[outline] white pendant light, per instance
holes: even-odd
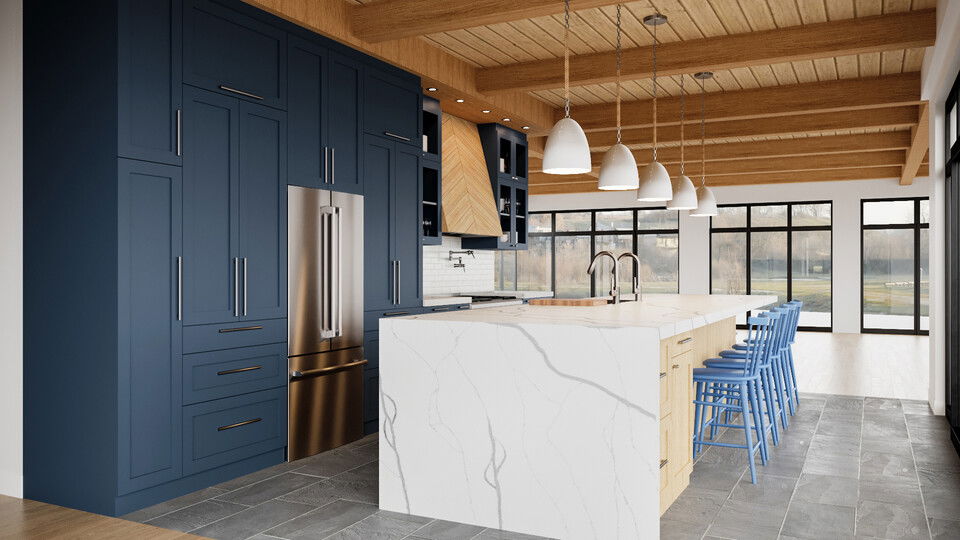
[[[667,22],[667,17],[659,13],[647,16],[643,20],[644,24],[653,27],[653,154],[653,160],[641,169],[639,173],[639,185],[636,200],[642,202],[659,202],[668,201],[673,198],[673,188],[668,172],[657,160],[657,69],[656,56],[658,40],[656,34],[656,27]]]
[[[693,76],[700,81],[701,93],[701,185],[697,190],[697,196],[698,204],[696,209],[690,212],[690,216],[703,217],[710,217],[718,215],[717,202],[712,189],[706,186],[705,181],[705,96],[704,81],[714,75],[710,72],[698,72]]]
[[[585,134],[580,125],[570,117],[569,68],[569,53],[568,38],[570,25],[569,20],[569,0],[564,0],[565,10],[564,53],[564,81],[565,103],[565,117],[558,121],[552,129],[545,144],[542,165],[543,172],[549,174],[566,175],[587,173],[591,171],[591,161],[589,145]]]
[[[685,175],[685,167],[684,152],[685,146],[684,133],[685,111],[685,102],[684,81],[685,77],[682,74],[680,80],[681,106],[680,127],[680,174],[672,180],[673,199],[666,204],[666,208],[672,210],[692,210],[698,207],[696,189],[690,178]]]
[[[624,190],[637,189],[639,185],[639,178],[637,164],[632,152],[626,146],[621,143],[621,59],[622,55],[621,38],[621,4],[617,4],[616,9],[616,26],[617,30],[616,49],[616,103],[617,143],[605,153],[600,169],[598,181],[598,190]]]

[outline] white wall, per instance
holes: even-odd
[[[960,69],[960,2],[953,0],[939,0],[937,7],[937,38],[935,46],[926,50],[922,71],[922,98],[929,101],[930,113],[930,173],[932,181],[930,259],[931,266],[930,289],[931,304],[929,400],[932,408],[937,414],[944,414],[945,386],[945,362],[944,337],[946,331],[957,331],[944,326],[945,269],[944,264],[944,229],[941,225],[944,219],[944,198],[945,158],[943,149],[944,131],[945,99]]]
[[[448,260],[450,251],[461,251],[461,238],[452,236],[444,236],[442,246],[423,246],[423,279],[424,295],[439,295],[455,293],[494,291],[494,257],[497,251],[485,250],[474,250],[474,258],[467,255],[456,255],[462,258],[465,268],[453,268],[454,261]]]
[[[22,0],[0,0],[0,193],[4,193],[0,200],[0,435],[0,493],[20,497],[23,491],[22,452],[23,427],[22,384],[22,166]]]
[[[856,333],[860,332],[860,200],[865,198],[930,196],[931,182],[926,178],[918,178],[912,186],[901,186],[893,179],[744,186],[721,186],[714,189],[719,204],[803,201],[833,201],[833,326],[835,332]],[[709,292],[709,219],[688,216],[686,212],[681,212],[680,227],[680,289],[683,294],[705,294]],[[530,196],[530,210],[555,210],[653,206],[634,202],[632,192],[598,193]]]

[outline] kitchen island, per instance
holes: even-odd
[[[379,504],[382,509],[554,538],[656,538],[659,534],[659,516],[689,483],[692,415],[691,369],[735,341],[734,317],[777,301],[773,296],[681,295],[646,295],[642,301],[592,307],[522,306],[469,310],[380,320],[380,439]]]

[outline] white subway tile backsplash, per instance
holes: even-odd
[[[425,295],[437,295],[476,291],[494,291],[494,259],[495,251],[487,250],[474,250],[475,258],[466,255],[457,255],[462,258],[466,268],[453,268],[454,261],[448,261],[449,251],[461,250],[461,238],[452,236],[444,236],[442,246],[423,246],[423,265],[424,269],[423,288]]]

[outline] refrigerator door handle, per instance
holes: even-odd
[[[239,280],[240,279],[239,272],[239,258],[234,256],[233,260],[234,286],[234,316],[239,318],[240,314],[239,307],[240,303]]]
[[[340,256],[340,208],[331,206],[320,208],[321,238],[321,312],[322,325],[320,338],[324,339],[338,337],[341,333],[340,323],[341,281]]]

